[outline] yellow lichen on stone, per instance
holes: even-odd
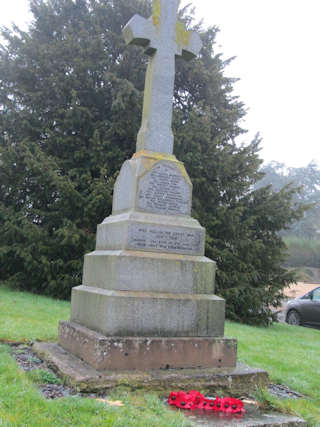
[[[150,170],[153,166],[156,161],[155,159],[149,158],[144,158],[143,161],[144,168],[147,170]]]
[[[138,157],[143,157],[143,163],[144,167],[146,170],[150,170],[154,165],[156,163],[160,161],[166,161],[171,162],[176,164],[176,165],[179,169],[183,177],[184,176],[188,182],[191,187],[193,185],[192,184],[183,163],[176,159],[174,155],[157,152],[153,152],[145,150],[140,150],[133,155],[133,159],[140,158]]]
[[[154,27],[159,27],[161,18],[161,0],[153,0],[153,6],[152,4],[153,12],[152,19]]]
[[[187,47],[190,43],[190,32],[185,29],[185,26],[183,22],[177,22],[176,25],[176,33],[177,43],[180,49],[183,46]]]
[[[191,181],[183,164],[184,163],[179,163],[178,166],[182,175],[186,178],[190,185],[192,185],[191,182]]]
[[[154,160],[155,161],[165,160],[174,162],[178,163],[182,163],[178,161],[174,155],[170,154],[163,153],[150,151],[146,150],[140,150],[133,155],[133,158],[144,157],[146,157]]]

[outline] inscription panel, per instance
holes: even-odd
[[[181,173],[179,169],[175,166],[167,163],[158,163],[140,179],[138,189],[138,208],[151,213],[178,215],[190,215],[191,209],[191,188],[186,179]]]
[[[196,255],[202,255],[204,251],[204,233],[200,230],[185,229],[181,227],[177,227],[155,226],[147,224],[130,224],[128,232],[128,245],[130,249],[144,250],[149,251],[157,251],[173,253]]]

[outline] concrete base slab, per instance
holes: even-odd
[[[231,368],[236,366],[237,344],[236,339],[224,338],[201,337],[191,338],[145,337],[107,337],[73,322],[62,321],[59,326],[59,345],[76,356],[88,363],[99,371],[108,370],[139,370],[181,368]]]
[[[303,419],[290,415],[275,413],[266,413],[261,411],[257,406],[245,404],[245,415],[233,415],[200,410],[186,411],[184,413],[187,419],[191,422],[193,426],[214,427],[230,427],[298,427],[307,427],[307,423]]]
[[[173,390],[182,390],[197,389],[207,395],[229,395],[238,396],[252,392],[258,388],[267,386],[269,382],[268,372],[258,369],[254,369],[239,363],[235,368],[225,369],[221,368],[201,369],[171,369],[143,371],[98,371],[64,349],[57,344],[51,343],[35,343],[33,349],[42,359],[46,360],[50,367],[65,379],[68,384],[83,392],[104,392],[123,387],[133,390],[141,389],[154,392],[166,397]]]

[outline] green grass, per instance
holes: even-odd
[[[0,340],[10,342],[25,342],[38,340],[53,341],[57,340],[58,324],[59,320],[67,320],[70,316],[70,303],[65,301],[61,301],[24,292],[13,291],[3,286],[0,286]]]
[[[271,327],[267,328],[248,326],[230,322],[226,322],[226,335],[238,338],[238,360],[249,365],[267,370],[274,383],[284,384],[305,395],[308,399],[287,399],[283,401],[272,399],[273,404],[280,409],[299,415],[308,420],[310,426],[320,426],[320,330],[291,326],[284,324],[275,324]]]
[[[19,370],[14,360],[10,355],[10,350],[8,346],[0,345],[0,425],[8,427],[19,426],[38,427],[59,426],[110,426],[115,427],[138,426],[180,427],[189,425],[182,414],[168,410],[162,402],[155,396],[124,393],[112,396],[113,399],[121,399],[124,404],[124,407],[111,407],[104,403],[100,403],[93,399],[87,399],[76,397],[70,397],[52,401],[45,400],[25,373]]]
[[[62,382],[54,373],[48,370],[44,369],[34,369],[26,373],[27,375],[34,383],[39,384],[61,384]]]
[[[10,354],[10,346],[0,344],[0,426],[10,427],[17,426],[39,427],[56,426],[108,426],[117,427],[136,426],[185,427],[190,425],[180,413],[169,410],[155,395],[125,392],[112,395],[110,399],[123,401],[124,407],[112,407],[92,399],[87,399],[76,397],[70,397],[52,401],[46,400],[34,385],[38,383],[57,383],[56,378],[50,372],[43,370],[37,370],[26,373],[19,370],[16,363]],[[56,340],[59,320],[68,319],[70,315],[70,303],[22,292],[13,291],[0,285],[0,342],[28,342],[36,340]]]
[[[134,394],[115,395],[113,399],[125,401],[125,408],[111,408],[89,399],[67,398],[52,402],[44,399],[35,388],[33,381],[39,382],[39,379],[19,371],[6,346],[1,346],[0,351],[0,425],[11,426],[21,425],[30,426],[80,425],[141,426],[149,425],[166,426],[182,426],[187,424],[183,417],[166,409],[155,396]],[[320,330],[289,326],[284,324],[276,324],[269,328],[255,327],[226,322],[226,336],[238,338],[238,359],[254,367],[259,367],[268,371],[273,382],[284,384],[305,395],[306,399],[280,401],[267,395],[273,405],[281,409],[301,416],[307,420],[309,426],[320,426]],[[0,286],[0,342],[11,341],[57,340],[58,320],[69,319],[70,303],[11,290]]]

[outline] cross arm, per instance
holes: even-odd
[[[127,44],[135,44],[147,48],[149,47],[151,43],[154,36],[154,27],[151,21],[144,18],[139,15],[134,15],[133,17],[123,29],[122,31],[124,39]]]
[[[183,23],[178,22],[176,32],[177,30],[177,39],[178,45],[182,52],[181,53],[182,57],[186,60],[190,60],[196,57],[199,53],[202,47],[202,42],[200,37],[198,33],[194,31],[186,31]]]

